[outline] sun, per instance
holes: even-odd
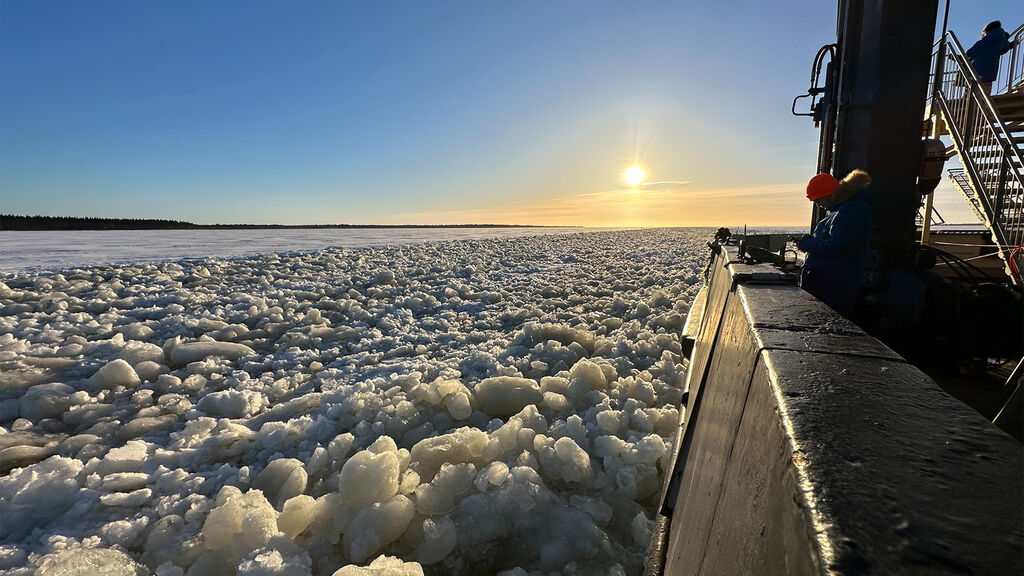
[[[644,181],[645,173],[643,169],[635,165],[627,169],[624,176],[627,184],[633,188]]]

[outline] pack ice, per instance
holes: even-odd
[[[684,367],[678,336],[700,282],[703,230],[623,231],[270,255],[241,259],[69,269],[59,273],[5,275],[0,282],[0,573],[10,575],[323,575],[503,574],[509,576],[565,574],[640,574],[678,413]]]

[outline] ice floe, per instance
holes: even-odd
[[[125,574],[216,575],[609,574],[640,574],[680,408],[685,364],[678,335],[701,281],[703,230],[643,230],[469,241],[168,263],[96,267],[0,277],[0,573],[14,575]]]

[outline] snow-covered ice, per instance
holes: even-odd
[[[0,231],[0,272],[56,270],[67,267],[179,260],[211,257],[228,258],[283,251],[310,251],[333,247],[359,248],[431,242],[442,240],[501,238],[566,233],[580,230],[572,227],[445,227],[441,228],[337,228],[216,229],[31,231]]]
[[[0,573],[14,575],[127,574],[185,575],[640,574],[679,410],[685,368],[678,339],[705,262],[705,230],[644,230],[463,241],[167,263],[108,266],[0,276]]]

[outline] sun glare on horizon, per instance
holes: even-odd
[[[641,167],[634,165],[627,169],[624,176],[627,184],[633,188],[644,181],[645,173]]]

